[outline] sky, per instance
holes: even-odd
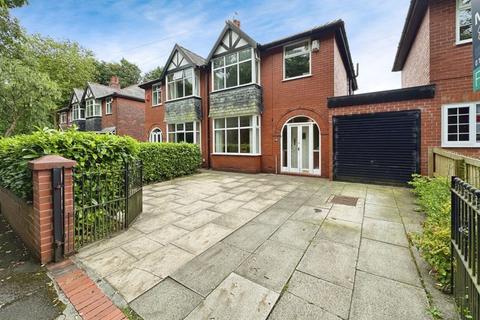
[[[178,0],[172,1],[148,0],[28,0],[30,5],[12,10],[13,15],[17,17],[24,28],[30,33],[38,33],[59,40],[67,39],[77,41],[84,47],[93,51],[98,59],[109,61],[118,61],[123,57],[136,64],[145,72],[165,63],[175,43],[179,44],[204,57],[207,56],[224,26],[226,20],[235,17],[241,21],[242,29],[259,43],[266,43],[282,37],[297,33],[334,20],[341,19],[345,21],[347,35],[354,64],[359,63],[359,92],[367,92],[399,88],[401,84],[400,73],[391,72],[396,51],[410,0],[297,0],[285,1],[265,0],[223,1],[219,0],[189,1]]]

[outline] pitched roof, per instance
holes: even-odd
[[[80,101],[83,95],[84,91],[84,89],[80,88],[74,88],[73,90],[75,95],[79,101]]]
[[[188,60],[190,60],[194,65],[198,66],[202,66],[206,64],[207,63],[206,59],[195,53],[189,50],[182,46],[178,45],[178,46],[183,52]]]
[[[121,96],[127,98],[139,99],[144,100],[145,96],[144,95],[144,90],[137,85],[134,85],[120,89],[96,83],[92,83],[88,82],[87,85],[91,90],[94,96],[98,99],[107,97],[112,96]]]
[[[401,71],[403,68],[411,48],[416,37],[416,35],[428,8],[428,0],[411,0],[410,6],[407,15],[403,30],[401,36],[396,55],[392,71]]]

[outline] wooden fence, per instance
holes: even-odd
[[[480,159],[472,158],[439,148],[433,148],[429,150],[428,167],[428,173],[430,177],[441,176],[450,177],[454,176],[458,177],[464,181],[477,188],[480,188]]]

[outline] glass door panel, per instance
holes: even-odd
[[[301,167],[301,171],[305,172],[309,172],[310,168],[311,155],[310,144],[310,126],[301,126],[301,161],[302,165]]]
[[[291,126],[290,129],[290,166],[289,164],[290,170],[295,169],[299,170],[298,169],[299,160],[298,162],[299,153],[298,134],[298,127],[296,126]]]

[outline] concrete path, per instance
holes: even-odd
[[[323,179],[261,174],[255,175],[209,172],[145,187],[144,195],[145,211],[129,230],[111,239],[95,244],[79,253],[76,258],[90,273],[107,282],[143,319],[283,319],[363,319],[374,320],[429,319],[427,297],[408,246],[406,232],[420,230],[421,214],[417,213],[411,194],[408,189],[336,182]],[[334,203],[334,196],[356,197],[359,201],[353,206]]]

